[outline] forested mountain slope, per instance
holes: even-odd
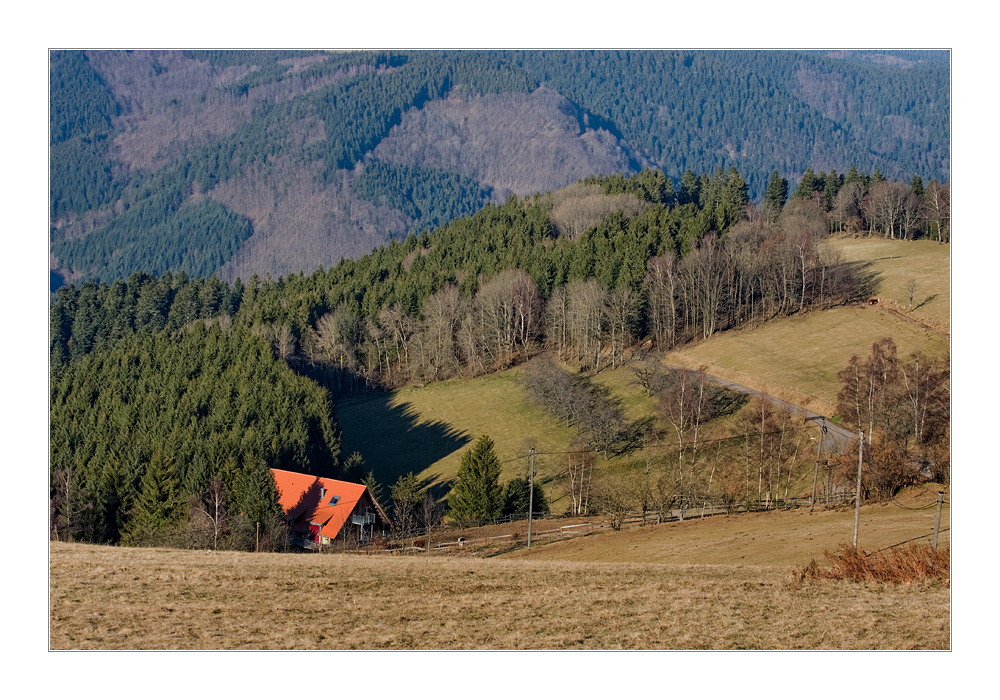
[[[908,186],[851,170],[844,178],[813,172],[786,202],[787,182],[773,178],[763,207],[749,205],[745,179],[733,168],[696,178],[685,174],[677,188],[660,170],[646,169],[632,176],[591,177],[562,190],[484,206],[474,214],[315,272],[226,282],[217,276],[132,273],[124,280],[72,283],[57,289],[50,307],[50,436],[53,520],[61,536],[117,543],[151,530],[164,535],[183,519],[187,500],[205,504],[222,487],[240,512],[255,514],[242,527],[277,516],[267,466],[338,477],[358,463],[342,459],[334,403],[352,395],[453,378],[475,378],[523,364],[545,352],[587,372],[620,367],[638,344],[666,350],[709,339],[725,330],[761,328],[774,319],[867,300],[879,281],[865,262],[846,262],[825,243],[833,229],[845,227],[889,237],[949,239],[947,206],[934,213],[933,201],[947,202],[947,186],[915,180]],[[592,430],[590,449],[605,456],[635,444],[636,426],[611,409]],[[462,434],[429,426],[436,450],[456,449]],[[217,205],[205,197],[189,209]],[[404,413],[394,427],[407,432]]]
[[[170,270],[229,280],[333,267],[341,257],[356,258],[383,244],[470,214],[486,203],[560,188],[591,174],[630,173],[655,165],[677,184],[683,175],[737,167],[745,177],[751,199],[760,200],[772,170],[795,184],[807,169],[846,171],[851,166],[899,180],[949,181],[949,52],[499,52],[431,52],[55,51],[50,58],[51,237],[54,269],[67,279],[123,279],[138,270],[159,275]]]

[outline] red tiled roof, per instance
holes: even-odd
[[[287,517],[294,521],[298,528],[308,532],[309,523],[314,523],[320,526],[320,535],[331,538],[336,537],[366,490],[364,485],[276,469],[272,469],[279,495],[279,502]],[[330,502],[334,497],[339,497],[334,506]]]

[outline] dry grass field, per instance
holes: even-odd
[[[584,563],[557,561],[514,561],[446,558],[224,553],[117,548],[55,543],[51,547],[50,642],[51,649],[835,649],[945,649],[950,647],[949,589],[940,585],[878,585],[831,581],[799,582],[786,567]]]
[[[686,521],[630,528],[619,533],[607,532],[586,537],[577,537],[514,552],[505,556],[519,559],[614,563],[640,562],[669,565],[707,565],[748,564],[758,566],[802,566],[814,558],[821,565],[825,563],[824,551],[835,552],[840,543],[852,541],[855,509],[850,504],[836,509],[818,509],[810,514],[808,508],[780,511],[699,518],[695,509]],[[927,484],[908,490],[896,498],[897,502],[862,506],[859,527],[859,548],[870,552],[933,533],[935,509],[907,510],[935,504],[938,485]],[[950,544],[950,509],[946,490],[939,541],[941,547]]]
[[[893,585],[826,580],[802,581],[794,571],[850,537],[854,514],[849,510],[809,513],[804,511],[709,518],[575,538],[491,558],[446,555],[270,554],[118,548],[53,542],[50,552],[50,646],[54,649],[918,649],[948,649],[951,642],[950,588],[940,584]],[[860,544],[868,551],[929,532],[934,511],[911,511],[888,505],[863,508]],[[913,508],[932,501],[937,488],[930,485],[902,497],[901,503]]]

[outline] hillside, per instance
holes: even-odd
[[[725,334],[667,353],[666,363],[693,368],[704,367],[711,373],[809,408],[823,415],[833,415],[839,384],[836,376],[853,354],[865,356],[872,344],[884,337],[894,337],[901,356],[919,349],[933,356],[946,356],[950,349],[950,247],[927,241],[895,241],[867,238],[835,239],[828,244],[840,252],[844,260],[867,263],[880,280],[876,289],[880,302],[876,305],[860,304],[784,319],[757,329]],[[917,282],[912,310],[910,310],[907,287],[911,279]]]
[[[411,471],[442,499],[469,444],[485,433],[495,440],[505,482],[524,473],[529,446],[536,446],[536,468],[554,510],[583,509],[591,476],[599,474],[602,488],[623,479],[631,507],[657,490],[657,509],[667,509],[681,485],[706,497],[770,502],[807,493],[818,449],[833,459],[811,422],[708,385],[709,406],[693,437],[659,397],[671,381],[702,376],[665,371],[678,364],[717,375],[832,417],[838,413],[839,373],[853,356],[867,357],[874,342],[892,336],[902,362],[918,348],[931,357],[946,357],[948,246],[932,241],[827,238],[823,222],[813,238],[799,237],[803,209],[823,217],[819,204],[790,200],[774,225],[737,220],[721,238],[696,239],[705,220],[727,221],[739,175],[706,181],[706,205],[660,203],[669,185],[661,173],[646,171],[631,178],[612,177],[485,209],[442,228],[312,275],[229,285],[216,278],[134,275],[122,282],[63,286],[51,307],[53,500],[64,525],[98,541],[115,541],[122,532],[148,467],[165,456],[175,501],[206,496],[216,476],[233,490],[263,465],[279,463],[326,476],[338,476],[354,451],[386,488]],[[911,456],[947,479],[947,371],[920,389],[936,445]],[[528,396],[523,378],[548,356],[564,359],[557,374],[585,393],[544,406]],[[198,371],[250,350],[283,378],[266,397],[236,371],[224,381]],[[183,399],[185,410],[145,416],[144,442],[128,435],[140,393],[155,389],[165,376],[172,384],[170,406]],[[914,449],[906,416],[913,408],[900,405],[892,415],[906,454]],[[917,276],[913,312],[901,309],[891,296]],[[821,490],[850,489],[847,476],[830,471]],[[799,250],[815,261],[802,275],[788,276]],[[83,519],[71,507],[100,495],[104,502]],[[289,406],[274,413],[285,422],[268,424],[253,406]],[[118,484],[107,457],[125,458],[126,484]],[[710,289],[741,304],[704,303]],[[312,407],[300,414],[288,409],[304,395]],[[658,375],[647,392],[637,371]],[[590,407],[584,413],[562,414],[565,405]],[[242,420],[248,430],[233,436],[230,427]]]
[[[870,262],[880,277],[881,304],[840,307],[777,319],[759,328],[730,331],[661,355],[664,365],[706,369],[710,373],[832,417],[840,386],[837,377],[853,353],[864,357],[874,342],[891,335],[903,356],[918,349],[932,356],[946,356],[950,347],[949,338],[887,311],[912,276],[920,281],[912,315],[947,331],[949,324],[949,247],[928,241],[891,241],[862,238],[830,241],[848,260]],[[495,440],[506,480],[523,473],[529,438],[535,439],[537,452],[565,452],[577,433],[529,402],[518,379],[524,370],[517,368],[505,372],[478,378],[404,387],[395,392],[339,402],[337,412],[344,439],[344,454],[359,450],[385,483],[391,483],[400,475],[413,470],[425,483],[436,484],[455,477],[461,453],[484,432]],[[656,399],[646,396],[631,367],[603,370],[595,379],[613,392],[632,420],[656,414]],[[561,454],[538,457],[539,474],[548,479],[566,469]],[[553,510],[565,509],[567,500],[556,497]],[[370,432],[369,425],[386,425],[386,431]],[[811,472],[800,475],[808,491]],[[715,429],[724,434],[733,429],[720,423]],[[669,425],[661,419],[661,427],[669,432]]]
[[[950,179],[948,52],[895,52],[891,60],[876,52],[482,52],[64,51],[50,55],[52,283],[92,278],[119,280],[138,270],[159,274],[170,270],[225,279],[314,271],[475,211],[484,204],[561,188],[591,174],[634,173],[644,167],[659,167],[676,183],[685,174],[738,168],[745,173],[751,197],[759,201],[773,169],[794,184],[808,168],[846,172],[851,166],[905,181],[917,173],[926,181]]]
[[[612,532],[606,528],[586,537],[575,537],[555,542],[533,544],[531,550],[520,549],[501,556],[513,560],[586,562],[610,564],[642,562],[651,564],[680,565],[803,566],[811,559],[825,564],[824,552],[835,552],[842,543],[852,541],[855,510],[849,506],[830,510],[821,507],[812,513],[805,507],[793,510],[699,518],[697,512],[688,520],[641,527],[633,526],[621,532]],[[936,492],[948,489],[935,483],[904,490],[893,502],[862,506],[859,524],[859,547],[869,553],[917,538],[926,545],[934,529]],[[950,505],[942,508],[940,547],[950,544]],[[547,528],[546,523],[538,523],[535,532]]]

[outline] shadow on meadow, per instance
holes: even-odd
[[[386,487],[390,486],[401,476],[411,472],[419,475],[436,462],[466,446],[472,439],[471,435],[442,421],[422,421],[418,412],[411,403],[394,404],[396,392],[386,392],[345,403],[338,411],[338,421],[343,434],[342,455],[349,455],[355,451],[360,452],[365,461],[365,471],[373,471],[377,479]],[[425,474],[420,477],[422,485],[429,485],[441,476],[436,474]]]

